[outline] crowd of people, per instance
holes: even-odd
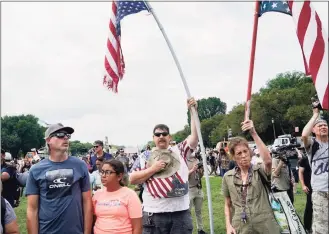
[[[293,149],[298,156],[295,164],[289,156],[271,152],[258,135],[252,120],[246,120],[241,123],[241,130],[249,133],[255,142],[256,148],[251,148],[244,137],[235,137],[231,139],[227,150],[223,148],[206,151],[209,169],[203,167],[201,155],[198,145],[199,141],[195,124],[193,112],[191,112],[191,133],[184,141],[177,143],[172,140],[168,126],[164,124],[157,124],[153,130],[154,149],[148,146],[140,154],[127,155],[123,149],[118,150],[114,155],[104,152],[103,142],[98,140],[94,142],[92,154],[88,154],[80,159],[68,155],[70,137],[74,132],[73,128],[59,124],[50,125],[44,134],[49,154],[49,158],[38,161],[20,163],[6,159],[5,151],[1,150],[1,188],[2,192],[1,203],[1,233],[19,233],[16,215],[13,208],[19,205],[19,197],[23,194],[21,188],[23,184],[27,201],[26,225],[29,234],[67,233],[102,234],[191,234],[194,228],[191,211],[193,207],[196,217],[196,228],[199,234],[205,234],[202,213],[204,196],[202,188],[202,179],[205,171],[222,177],[222,193],[225,203],[224,207],[226,234],[261,234],[268,233],[279,234],[282,230],[274,214],[268,195],[267,184],[273,193],[286,192],[293,204],[296,184],[300,181],[303,190],[307,195],[304,218],[304,226],[307,233],[323,234],[328,232],[328,126],[326,121],[320,118],[318,107],[313,107],[313,115],[302,131],[303,147]],[[197,103],[193,97],[187,100],[188,109],[197,108]],[[313,132],[316,137],[310,137]]]

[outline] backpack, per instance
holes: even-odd
[[[1,195],[1,224],[3,229],[3,233],[5,233],[5,218],[6,208],[6,204],[5,200]]]

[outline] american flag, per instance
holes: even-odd
[[[167,178],[157,178],[151,177],[145,181],[146,193],[148,193],[154,198],[166,198],[171,197],[172,190],[179,186],[185,186],[188,191],[188,176],[187,160],[193,152],[194,150],[191,149],[186,139],[180,143],[176,146],[182,158],[185,165],[180,167],[180,169],[173,175]],[[139,157],[142,157],[147,160],[148,160],[151,155],[150,154],[146,155],[145,150],[144,155],[140,155],[137,159],[138,160],[133,166],[131,170],[134,171],[139,171],[147,169],[146,164],[142,164]]]
[[[260,3],[259,16],[262,16],[264,13],[273,11],[287,14],[292,16],[296,26],[298,39],[302,50],[306,74],[311,76],[317,92],[318,97],[324,109],[328,109],[328,38],[325,31],[323,30],[321,21],[317,13],[311,5],[310,1],[261,1]]]
[[[107,87],[110,91],[111,90],[117,93],[119,80],[123,77],[125,65],[120,42],[121,38],[121,28],[120,23],[123,18],[128,15],[137,13],[144,10],[149,11],[144,1],[112,1],[112,13],[109,24],[109,31],[107,43],[107,48],[104,63],[105,68],[105,72],[103,80],[103,85]]]

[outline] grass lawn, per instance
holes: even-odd
[[[221,177],[210,177],[212,201],[214,222],[214,230],[215,234],[226,234],[225,226],[224,207],[224,202],[223,195],[220,194],[221,188]],[[24,197],[21,201],[20,206],[15,209],[18,220],[19,225],[21,234],[27,234],[26,225],[26,200]],[[303,217],[306,201],[306,197],[301,188],[299,184],[298,190],[301,194],[295,194],[295,200],[294,205],[297,212],[303,222]],[[206,196],[203,204],[204,209],[203,210],[203,214],[205,230],[208,233],[210,233],[209,222],[208,207],[207,198]],[[203,178],[203,186],[204,194],[206,195],[206,188],[205,181]],[[192,210],[193,220],[195,221],[194,209]],[[196,229],[196,225],[194,225],[194,233],[197,233]]]

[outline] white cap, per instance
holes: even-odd
[[[11,161],[12,160],[12,156],[9,152],[5,152],[5,160],[7,161]]]

